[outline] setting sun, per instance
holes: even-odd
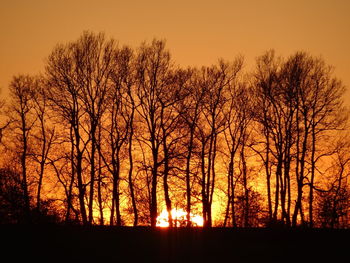
[[[171,211],[171,213],[173,220],[174,226],[178,227],[185,226],[186,224],[186,220],[187,214],[184,210],[180,209],[176,209],[174,207]],[[169,227],[169,217],[168,212],[167,210],[163,210],[157,218],[157,221],[156,226],[159,227]],[[191,225],[193,226],[202,227],[204,222],[203,217],[199,215],[195,215],[191,213],[190,215]]]

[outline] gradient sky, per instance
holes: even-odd
[[[35,74],[44,70],[44,61],[56,44],[76,40],[85,29],[97,32],[104,31],[108,37],[116,38],[122,44],[128,44],[135,47],[145,40],[150,40],[155,37],[165,39],[176,63],[184,66],[207,65],[215,63],[219,57],[231,59],[240,54],[245,55],[246,67],[250,68],[257,56],[272,48],[280,55],[287,56],[298,50],[304,50],[315,56],[323,56],[327,63],[335,66],[335,73],[350,90],[350,0],[231,0],[196,1],[186,0],[149,0],[145,1],[127,0],[100,0],[0,0],[0,85],[2,96],[6,96],[7,87],[13,75],[21,73]],[[350,91],[346,100],[350,103]]]

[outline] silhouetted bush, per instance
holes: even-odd
[[[42,200],[41,203],[40,210],[35,207],[31,207],[29,211],[26,211],[24,193],[22,187],[21,188],[20,176],[19,174],[9,169],[0,169],[0,224],[14,224],[33,223],[38,224],[57,223],[61,223],[61,217],[57,209],[54,205],[54,200]]]
[[[320,227],[329,228],[345,228],[349,227],[350,203],[350,194],[348,189],[344,187],[333,189],[327,192],[320,192],[317,201],[317,210],[318,222]]]
[[[6,224],[11,223],[21,223],[26,220],[25,211],[25,203],[24,194],[21,185],[20,178],[19,174],[8,169],[0,169],[0,223]]]
[[[57,224],[62,223],[62,217],[59,212],[59,210],[55,207],[54,202],[54,200],[42,200],[41,202],[40,209],[35,208],[31,209],[30,214],[31,222],[35,224]]]

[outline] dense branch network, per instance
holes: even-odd
[[[56,46],[46,60],[45,73],[41,76],[18,75],[13,78],[10,87],[11,99],[5,104],[0,104],[5,120],[0,126],[2,157],[0,175],[1,220],[5,222],[20,222],[24,220],[54,220],[67,223],[125,225],[157,225],[157,218],[163,210],[167,211],[169,226],[194,226],[193,215],[201,215],[205,226],[252,227],[279,224],[290,226],[302,225],[332,227],[349,227],[350,197],[348,179],[350,159],[347,131],[347,111],[343,104],[345,90],[342,82],[334,77],[332,69],[321,59],[302,52],[297,52],[287,58],[277,57],[273,51],[268,51],[256,59],[256,66],[252,72],[244,72],[244,59],[238,56],[232,61],[219,60],[217,64],[198,68],[181,68],[176,66],[163,40],[154,40],[150,43],[142,43],[139,48],[120,47],[115,40],[106,38],[104,34],[84,32],[78,40]],[[181,223],[171,211],[185,210]]]

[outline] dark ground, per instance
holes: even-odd
[[[130,228],[98,227],[48,226],[0,225],[1,244],[0,251],[2,258],[9,257],[9,259],[2,262],[138,262],[253,262],[350,262],[350,230],[304,229],[234,229],[223,228],[201,229],[153,229],[145,227]]]

